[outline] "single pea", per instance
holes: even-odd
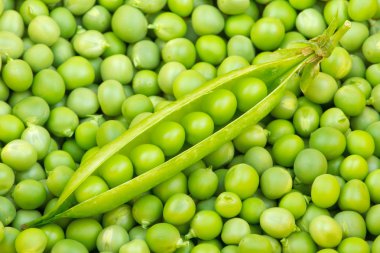
[[[118,137],[126,131],[126,127],[123,124],[123,123],[117,120],[108,120],[106,121],[100,125],[96,133],[96,142],[99,147],[101,147],[112,141]]]
[[[103,33],[109,29],[111,24],[111,17],[112,17],[109,11],[104,7],[100,5],[95,5],[87,11],[82,17],[82,22],[84,26],[87,30],[96,30]]]
[[[294,163],[294,171],[295,175],[300,182],[307,184],[312,184],[315,178],[327,172],[328,165],[327,160],[323,153],[317,149],[311,148],[307,148],[299,152],[296,157]]]
[[[276,49],[280,44],[284,37],[285,33],[285,29],[283,24],[280,19],[269,17],[265,17],[260,19],[255,23],[253,25],[250,34],[251,39],[254,45],[259,49],[265,51],[270,51]]]
[[[86,247],[88,251],[94,250],[96,247],[97,238],[99,234],[102,230],[102,226],[99,223],[99,222],[94,219],[86,218],[81,218],[83,219],[78,219],[71,222],[70,223],[66,229],[66,238],[74,240],[82,244]]]
[[[307,38],[312,38],[317,36],[323,33],[323,32],[326,28],[326,24],[324,18],[320,12],[313,8],[307,8],[302,8],[302,11],[297,15],[296,22],[296,27],[299,32]],[[290,0],[290,4],[294,6],[291,1]],[[310,0],[314,2],[316,1],[314,0]],[[299,8],[294,7],[297,9]],[[294,0],[297,1],[299,0]]]
[[[256,51],[250,40],[247,36],[241,35],[234,35],[228,40],[227,45],[227,56],[231,56],[235,55],[244,57],[248,62],[252,62],[253,58],[255,57]]]
[[[160,69],[158,73],[157,79],[159,88],[160,88],[164,93],[173,95],[173,83],[177,76],[182,72],[186,70],[186,68],[182,63],[175,61],[169,61],[171,62],[164,63],[164,64]]]
[[[311,198],[314,204],[318,206],[323,208],[327,208],[333,206],[338,200],[340,192],[340,187],[338,182],[335,176],[327,174],[323,174],[316,177],[312,184],[311,193]]]
[[[15,174],[11,167],[3,163],[0,163],[0,194],[3,195],[10,191],[15,181]],[[4,223],[5,223],[2,219],[1,221]],[[9,224],[4,224],[7,225]]]
[[[280,19],[280,20],[283,24],[286,31],[292,30],[294,28],[297,15],[296,11],[288,2],[284,1],[272,1],[267,5],[266,5],[263,11],[263,17],[271,17]]]
[[[65,234],[63,229],[58,225],[53,223],[49,224],[48,224],[41,227],[40,228],[45,234],[47,238],[47,244],[45,250],[51,250],[54,245],[65,238]]]
[[[53,9],[50,13],[50,17],[56,22],[60,29],[60,36],[64,38],[65,39],[69,39],[76,33],[77,27],[75,17],[67,8],[62,7],[58,7]]]
[[[48,103],[43,99],[37,96],[30,96],[21,100],[14,105],[12,109],[12,114],[20,118],[26,125],[31,124],[40,125],[44,125],[48,119],[50,115],[50,109]]]
[[[48,68],[52,65],[54,60],[54,56],[52,51],[47,45],[43,44],[35,44],[25,51],[23,55],[23,60],[26,61],[34,72],[38,72],[44,69]]]
[[[272,248],[271,243],[269,239],[261,235],[257,234],[249,234],[245,236],[244,236],[238,245],[238,252],[245,253],[254,252],[258,252],[267,253],[272,252]]]
[[[7,143],[13,140],[20,138],[25,128],[25,127],[22,121],[17,117],[11,114],[3,114],[5,115],[0,115],[0,140],[5,143]]]
[[[190,226],[191,227],[189,233],[184,238],[189,239],[195,237],[204,240],[211,240],[215,238],[221,234],[223,224],[222,219],[217,212],[210,210],[203,210],[196,213],[191,221]]]
[[[363,181],[356,179],[352,179],[344,184],[341,190],[339,197],[338,203],[341,210],[347,210],[356,211],[360,213],[365,213],[370,207],[370,195],[368,189],[366,185]]]
[[[79,119],[77,115],[74,111],[67,107],[63,106],[61,107],[57,107],[51,110],[50,115],[47,121],[47,129],[54,135],[58,137],[69,137],[73,135],[75,130],[79,123]]]
[[[33,146],[28,142],[24,140],[20,139],[15,139],[4,146],[1,151],[1,156],[2,162],[6,164],[12,168],[17,171],[24,171],[30,168],[37,160],[37,152]]]
[[[236,55],[231,55],[233,56],[227,56],[220,64],[217,69],[217,76],[220,76],[233,71],[241,69],[245,67],[248,67],[250,64],[244,57]]]
[[[59,241],[55,244],[54,245],[51,250],[52,253],[61,253],[69,251],[74,252],[83,253],[87,253],[88,251],[86,247],[84,245],[77,241],[70,239],[64,239]]]
[[[265,170],[262,174],[260,178],[260,188],[264,196],[269,199],[279,199],[287,193],[291,191],[292,187],[292,179],[290,173],[281,167],[275,166]]]
[[[15,242],[15,247],[17,252],[29,251],[31,250],[35,252],[43,252],[45,249],[47,245],[47,238],[45,234],[41,229],[35,228],[28,228],[28,229],[21,231],[17,236]]]
[[[299,152],[303,150],[305,146],[303,139],[297,135],[293,134],[291,135],[286,135],[280,138],[273,144],[272,153],[273,160],[278,164],[285,167],[288,167],[293,165],[297,156]]]
[[[72,39],[72,44],[74,49],[79,55],[84,57],[87,58],[95,58],[101,56],[104,52],[108,45],[105,38],[102,33],[96,30],[87,30],[83,31],[78,31],[74,37]]]
[[[335,128],[343,133],[344,133],[348,130],[350,126],[350,122],[348,118],[340,108],[335,107],[331,107],[323,112],[320,118],[320,126],[323,127],[331,127]]]
[[[218,185],[218,178],[214,171],[213,171],[209,168],[206,169],[200,168],[191,173],[189,177],[188,178],[188,188],[189,192],[193,198],[200,200],[204,200],[209,198],[214,195],[217,189]]]
[[[339,211],[334,217],[334,218],[342,228],[343,234],[343,238],[352,237],[356,237],[360,238],[365,239],[367,231],[366,227],[366,223],[365,220],[362,215],[357,212],[353,211]]]
[[[286,91],[284,95],[281,99],[279,103],[274,108],[271,112],[270,114],[277,119],[288,119],[292,118],[294,113],[298,107],[298,103],[296,95],[290,91]]]
[[[104,214],[102,218],[102,223],[103,227],[107,227],[113,225],[118,225],[122,226],[125,230],[130,231],[136,223],[136,222],[133,217],[132,213],[132,209],[130,205],[124,204],[120,206],[109,211],[105,213]],[[132,240],[132,234],[130,234],[131,238]]]
[[[195,7],[192,13],[191,18],[191,23],[195,33],[200,36],[210,34],[219,34],[223,30],[225,21],[221,11],[217,8],[211,5],[200,5]]]
[[[121,115],[121,111],[122,105],[126,98],[126,96],[123,90],[123,86],[122,85],[119,81],[113,80],[107,80],[103,82],[99,85],[99,86],[97,94],[100,108],[105,115],[110,116],[116,116]]]
[[[273,207],[267,209],[263,211],[262,215],[260,217],[260,225],[267,234],[275,238],[283,238],[289,236],[296,228],[294,217],[291,212],[286,209],[279,207]]]
[[[24,1],[20,6],[20,7],[19,11],[25,24],[29,24],[33,18],[39,15],[49,15],[49,11],[47,5],[42,1],[28,0],[30,1]],[[34,11],[29,11],[32,10]]]
[[[146,228],[158,221],[162,216],[163,214],[163,205],[160,199],[154,195],[149,194],[141,196],[137,199],[132,207],[132,214],[135,221],[140,224],[145,228]]]
[[[100,71],[102,80],[105,81],[110,80],[114,80],[119,82],[124,85],[129,83],[132,81],[134,72],[134,68],[130,59],[128,56],[121,54],[115,54],[108,57],[103,60],[100,66]]]
[[[320,127],[310,135],[309,144],[310,147],[318,150],[322,152],[328,161],[329,160],[336,158],[341,155],[345,151],[346,147],[346,139],[342,132],[332,127]]]
[[[181,172],[169,179],[159,184],[152,189],[155,196],[159,197],[160,198],[162,202],[166,202],[170,197],[176,194],[182,193],[185,194],[188,192],[187,178],[184,173]]]
[[[122,114],[127,120],[131,120],[139,114],[145,112],[153,112],[153,105],[149,98],[147,96],[140,94],[136,94],[126,98],[122,104],[121,110]]]
[[[103,179],[97,176],[90,176],[75,190],[74,194],[76,199],[79,203],[89,199],[104,192],[108,190],[109,188],[106,183]]]
[[[293,252],[297,253],[298,252],[303,252],[307,253],[316,252],[317,248],[316,244],[315,243],[309,234],[303,231],[298,231],[300,232],[295,232],[293,233],[287,238],[282,241],[281,241],[283,248],[283,252],[288,253]]]
[[[106,182],[111,188],[115,187],[121,184],[126,182],[132,178],[133,174],[133,168],[132,163],[129,158],[123,155],[119,154],[115,154],[106,160],[98,169],[99,174]]]
[[[193,217],[196,211],[196,206],[194,200],[189,196],[183,193],[179,193],[171,196],[165,203],[163,210],[163,217],[165,221],[173,225],[180,225],[188,223]]]
[[[318,112],[314,107],[305,105],[298,108],[295,112],[293,116],[293,124],[298,135],[302,136],[303,137],[308,137],[314,131],[319,127],[320,120],[320,116]]]
[[[192,112],[183,117],[184,118],[180,121],[185,130],[186,134],[186,141],[190,144],[195,144],[199,142],[207,137],[213,133],[214,129],[214,123],[211,117],[207,114],[203,112]]]
[[[2,78],[4,82],[7,86],[10,89],[17,92],[20,92],[28,90],[32,84],[33,80],[33,73],[31,68],[27,62],[23,60],[17,59],[9,61],[3,66],[2,71]]]
[[[280,200],[278,206],[286,209],[291,212],[296,220],[304,215],[306,211],[307,207],[307,201],[306,196],[305,196],[301,193],[298,191],[293,191],[286,193]]]
[[[225,176],[225,187],[226,191],[232,192],[237,194],[242,200],[252,196],[256,191],[258,187],[259,183],[259,178],[258,174],[254,168],[247,164],[242,163],[235,165],[230,168]]]
[[[139,175],[144,173],[148,171],[165,162],[165,157],[163,152],[158,146],[151,144],[141,144],[133,149],[130,153],[129,159],[130,158],[134,167],[134,170],[135,174]]]

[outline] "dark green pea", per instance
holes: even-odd
[[[103,227],[107,227],[113,225],[117,225],[122,226],[125,230],[130,231],[135,224],[136,223],[134,219],[133,220],[132,209],[130,205],[124,204],[110,211],[105,213],[102,218],[102,223]],[[130,234],[131,238],[132,240],[132,234]]]
[[[21,38],[23,36],[24,32],[24,24],[23,19],[19,12],[18,12],[14,10],[5,10],[0,17],[0,30],[3,31],[7,31],[13,33],[17,36]]]
[[[160,51],[156,43],[153,42],[149,40],[141,40],[133,45],[132,50],[131,56],[131,60],[134,66],[138,69],[149,69],[151,70],[157,68],[160,62]]]
[[[50,17],[57,23],[60,29],[60,35],[65,39],[70,39],[76,32],[77,27],[77,23],[73,14],[66,8],[62,7],[58,7],[53,9],[50,13]]]

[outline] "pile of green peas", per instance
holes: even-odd
[[[176,253],[317,252],[323,253],[380,252],[380,65],[379,0],[213,0],[17,0],[0,0],[0,252],[63,252]],[[296,48],[303,41],[320,35],[335,17],[341,23],[350,19],[352,26],[329,57],[321,61],[319,74],[304,88],[298,75],[289,82],[287,92],[272,112],[261,122],[246,129],[238,137],[175,176],[133,200],[101,215],[79,219],[62,219],[42,227],[23,229],[23,225],[40,217],[53,208],[67,183],[81,162],[152,114],[178,99],[183,98],[213,78],[250,65],[271,61],[271,52],[279,48]],[[268,94],[266,83],[256,78],[247,78],[237,81],[231,89],[220,89],[207,95],[198,107],[176,120],[160,122],[146,137],[146,142],[135,147],[127,154],[115,154],[109,159],[74,192],[73,201],[80,203],[121,184],[159,165],[188,147],[198,143],[256,104]]]

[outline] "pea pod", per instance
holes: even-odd
[[[273,61],[244,68],[213,79],[190,94],[176,101],[142,121],[138,127],[132,127],[118,138],[103,147],[89,159],[84,160],[64,189],[54,209],[44,216],[26,225],[29,226],[39,226],[60,218],[67,217],[77,218],[90,216],[108,211],[128,201],[173,176],[196,161],[201,159],[238,135],[247,127],[263,119],[278,104],[286,89],[287,81],[309,64],[313,64],[329,54],[338,42],[343,33],[350,28],[347,22],[336,34],[332,35],[336,28],[330,28],[319,39],[315,39],[301,48],[279,50],[272,53]],[[202,99],[208,94],[218,89],[229,89],[239,78],[254,77],[261,79],[267,84],[269,93],[266,97],[253,107],[230,122],[205,139],[156,167],[122,184],[92,198],[82,202],[68,209],[72,194],[83,181],[89,176],[103,163],[113,155],[119,152],[128,155],[131,150],[138,145],[147,142],[150,131],[160,122],[168,120],[178,120],[188,113],[200,109]]]

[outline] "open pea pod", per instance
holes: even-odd
[[[54,209],[42,217],[26,225],[29,226],[39,226],[60,218],[67,217],[76,218],[87,217],[108,211],[130,200],[173,176],[217,149],[226,142],[233,139],[249,126],[256,123],[265,117],[278,103],[282,97],[286,88],[287,81],[294,75],[301,71],[304,67],[315,62],[320,58],[325,56],[316,53],[315,45],[319,45],[317,40],[313,45],[309,44],[302,48],[279,50],[272,54],[274,61],[257,65],[253,65],[216,78],[208,82],[186,97],[176,101],[142,121],[138,126],[131,128],[118,138],[103,147],[91,157],[85,160],[76,171],[66,186]],[[119,152],[127,155],[134,147],[147,141],[151,130],[160,122],[168,120],[178,120],[188,113],[199,109],[202,99],[208,94],[218,89],[230,89],[236,80],[246,77],[255,77],[264,81],[267,85],[270,93],[261,101],[245,113],[239,115],[230,122],[202,141],[190,147],[158,166],[126,182],[103,193],[67,209],[72,203],[72,194],[88,176],[95,172],[100,165],[113,155]],[[339,40],[337,36],[331,36],[332,43],[327,43],[326,48],[316,48],[319,50],[331,52]],[[343,26],[336,34],[341,34],[340,30],[347,30],[349,26]]]

